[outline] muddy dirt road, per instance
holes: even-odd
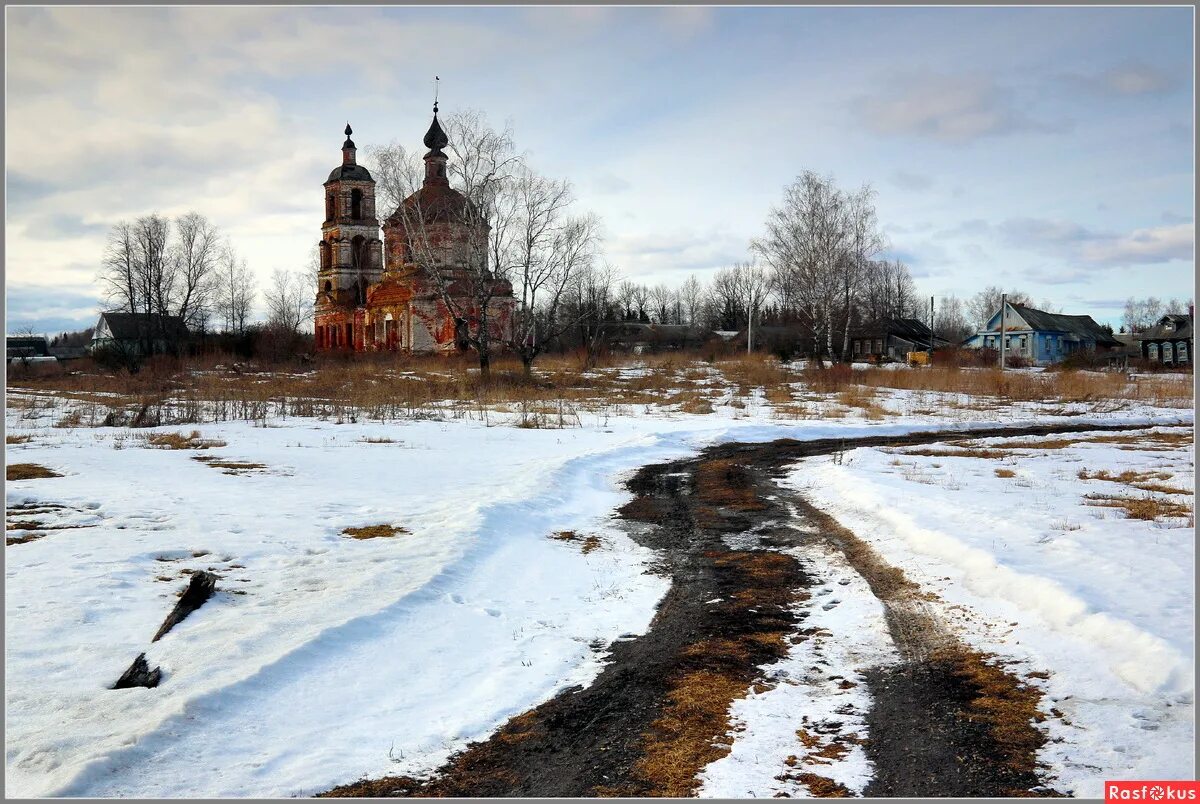
[[[1034,754],[1045,738],[1032,722],[1039,719],[1039,692],[960,643],[929,609],[918,587],[856,536],[776,482],[778,476],[804,458],[862,446],[913,445],[953,439],[1041,435],[1130,428],[1087,425],[1048,425],[1018,429],[948,430],[902,436],[718,445],[691,459],[644,467],[627,484],[636,497],[620,511],[635,539],[659,553],[657,569],[673,582],[645,636],[613,643],[607,667],[588,688],[572,688],[507,723],[489,739],[469,746],[430,778],[391,777],[354,782],[325,793],[330,796],[684,796],[696,793],[696,773],[726,752],[729,705],[762,679],[761,668],[785,656],[792,644],[807,638],[804,612],[811,581],[799,559],[780,551],[818,539],[841,553],[884,605],[889,631],[902,657],[901,663],[866,673],[872,702],[865,748],[876,774],[864,794],[871,796],[993,796],[1055,794],[1040,783]],[[845,795],[850,791],[810,772],[795,777],[815,795]]]

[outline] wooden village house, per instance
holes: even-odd
[[[1155,326],[1143,332],[1139,333],[1136,337],[1141,347],[1141,355],[1147,362],[1176,366],[1192,366],[1194,308],[1190,308],[1188,315],[1170,314],[1162,316]]]
[[[1096,352],[1122,348],[1122,344],[1088,315],[1071,315],[1052,313],[1021,305],[1007,304],[1004,310],[1004,334],[1006,355],[1024,359],[1035,365],[1047,365],[1060,362],[1077,351]],[[965,342],[966,347],[1000,350],[1001,311],[997,310],[989,319],[986,326]]]

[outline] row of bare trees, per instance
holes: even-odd
[[[146,338],[170,340],[175,332],[167,321],[178,316],[191,329],[204,330],[215,316],[228,331],[244,332],[252,314],[255,293],[253,279],[246,264],[215,225],[199,213],[191,212],[172,219],[156,214],[142,216],[132,221],[121,221],[110,230],[99,275],[110,311],[144,314],[147,321],[156,322],[158,331],[146,330]]]

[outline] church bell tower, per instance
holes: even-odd
[[[342,163],[332,171],[323,186],[325,215],[319,247],[319,262],[317,304],[320,309],[335,306],[359,306],[365,303],[367,286],[380,281],[382,273],[382,243],[379,236],[379,223],[375,208],[375,182],[368,170],[356,162],[356,147],[351,138],[352,130],[348,123],[345,129],[346,139],[342,147]]]

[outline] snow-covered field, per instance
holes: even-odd
[[[787,420],[760,401],[706,415],[638,412],[581,418],[579,427],[549,430],[438,421],[336,423],[303,418],[196,426],[203,436],[226,444],[203,450],[149,449],[145,434],[193,429],[55,428],[63,410],[30,411],[10,404],[6,433],[34,438],[8,447],[7,463],[40,463],[64,476],[6,483],[6,504],[51,503],[65,506],[37,515],[44,538],[6,548],[6,771],[8,795],[281,796],[310,794],[360,777],[426,772],[509,718],[598,673],[608,643],[646,630],[666,582],[646,571],[653,556],[626,536],[610,516],[628,497],[620,481],[639,465],[684,455],[715,441],[844,436],[929,429],[967,418],[994,427],[996,413],[961,411],[949,416]],[[1033,489],[959,472],[951,475],[971,505],[945,507],[946,488],[911,482],[858,453],[849,465],[806,461],[795,482],[819,477],[818,501],[946,600],[976,608],[981,622],[1022,621],[999,647],[1053,673],[1050,692],[1084,735],[1050,745],[1075,762],[1177,775],[1191,749],[1191,528],[1159,528],[1055,508],[1078,490],[1052,454],[1030,469]],[[744,796],[778,773],[782,739],[797,729],[778,714],[796,707],[818,719],[829,704],[818,685],[783,684],[735,705],[735,717],[755,726],[739,734],[732,753],[706,770],[706,787]],[[848,669],[887,658],[878,611],[848,569],[831,561],[824,582],[842,601],[817,616],[831,632],[856,631],[857,643],[805,642],[773,672],[800,680],[815,649]],[[149,641],[193,569],[219,573],[218,594],[156,644]],[[142,651],[165,675],[157,689],[107,689]],[[1191,421],[1191,412],[1145,408],[1097,416],[1106,420]],[[838,772],[841,783],[860,791],[871,771],[856,748]],[[401,525],[408,533],[363,542],[341,535],[346,526]],[[601,537],[601,548],[584,554],[575,543],[549,538],[563,529]],[[1043,543],[1048,513],[1084,525]],[[193,459],[197,456],[262,465],[231,474]],[[904,486],[893,513],[872,509],[890,483]],[[928,403],[894,391],[886,405],[899,413]],[[1049,418],[1014,405],[1004,419],[1014,424]],[[840,695],[861,710],[869,704],[860,688]],[[983,647],[1004,638],[982,628],[971,632]],[[1063,764],[1062,779],[1101,777]],[[1122,731],[1111,739],[1095,731],[1120,722]],[[1002,531],[992,519],[1006,510],[1014,517]]]
[[[973,647],[1017,660],[1025,672],[1049,672],[1049,679],[1029,678],[1045,692],[1046,723],[1049,741],[1039,757],[1052,769],[1055,788],[1086,797],[1102,797],[1103,779],[1190,779],[1194,771],[1194,520],[1188,516],[1149,521],[1128,518],[1112,508],[1098,506],[1087,495],[1144,497],[1148,492],[1112,480],[1080,479],[1100,472],[1154,474],[1146,483],[1186,491],[1185,495],[1158,495],[1190,505],[1194,502],[1194,451],[1191,443],[1172,445],[1147,438],[1131,443],[1092,441],[1083,433],[1072,446],[1038,450],[1037,443],[1060,441],[1061,437],[1020,439],[1029,446],[994,457],[920,455],[921,450],[855,449],[840,457],[813,458],[796,469],[788,481],[939,598],[942,617]],[[971,442],[985,448],[1004,448],[1003,439]]]

